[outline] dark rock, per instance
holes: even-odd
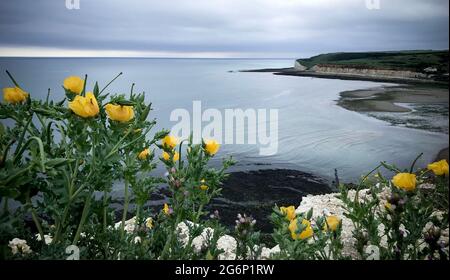
[[[310,174],[294,170],[262,170],[247,172],[237,172],[231,173],[228,179],[224,183],[222,193],[222,197],[214,199],[212,203],[206,208],[211,211],[219,210],[221,219],[223,223],[231,228],[233,227],[238,213],[250,215],[257,220],[256,228],[264,232],[271,232],[272,228],[269,217],[275,205],[282,206],[299,205],[303,197],[310,194],[315,195],[330,193],[332,190],[325,181]]]

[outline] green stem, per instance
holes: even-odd
[[[57,228],[54,239],[53,239],[52,243],[54,243],[58,242],[63,226],[64,228],[65,221],[67,218],[67,217],[70,207],[69,208],[70,203],[70,201],[66,206],[64,210],[62,218],[59,222]]]
[[[195,220],[194,222],[196,223],[198,222],[202,212],[203,208],[204,205],[202,203],[199,207],[199,208],[196,215]]]
[[[119,147],[124,140],[128,137],[131,132],[131,130],[129,130],[125,135],[125,136],[121,138],[117,144],[113,147],[111,151],[105,158],[106,161],[110,156],[111,156],[115,154],[119,149]]]
[[[174,236],[174,235],[178,234],[176,232],[176,228],[179,223],[181,219],[181,215],[179,214],[177,217],[176,221],[171,233],[166,242],[164,246],[163,250],[161,254],[161,259],[164,260],[165,260],[166,256],[168,252]]]
[[[124,73],[121,72],[112,80],[100,91],[99,95],[112,83],[120,76]]]
[[[8,203],[9,199],[8,197],[4,197],[4,213],[8,213],[9,212],[8,207]]]
[[[21,147],[27,130],[28,130],[28,128],[32,120],[32,116],[33,116],[32,114],[29,118],[29,119],[25,125],[23,130],[20,136],[15,152],[16,155],[17,153]]]
[[[48,105],[49,101],[50,94],[51,90],[52,89],[48,88],[48,92],[46,98],[46,100],[45,104]]]
[[[136,204],[137,209],[136,210],[136,221],[141,221],[140,217],[141,207],[143,207],[139,204]]]
[[[15,139],[12,139],[6,146],[4,151],[3,154],[3,155],[0,159],[0,167],[2,167],[6,161],[6,158],[7,160],[9,150],[14,143],[15,143]]]
[[[79,165],[79,161],[77,160],[75,164],[75,168],[74,168],[70,182],[68,182],[68,193],[69,201],[68,201],[66,206],[65,206],[62,218],[58,223],[56,232],[55,237],[52,242],[52,243],[56,243],[59,239],[62,230],[65,224],[70,208],[70,206],[73,200],[76,196],[72,195],[75,182],[75,178],[77,177]]]
[[[103,199],[103,230],[106,234],[107,224],[107,192],[108,191],[104,190]]]
[[[9,77],[16,87],[21,88],[17,82],[15,80],[8,70],[6,70],[6,72]]]
[[[121,235],[122,239],[124,235],[124,230],[125,222],[128,210],[129,198],[128,190],[129,186],[128,187],[128,182],[129,181],[125,180],[125,186],[124,195],[125,199],[123,213],[121,227]]]
[[[91,196],[92,196],[93,191],[91,190],[86,198],[85,204],[83,209],[82,214],[78,228],[73,241],[72,244],[72,245],[76,245],[79,239],[81,233],[88,214],[90,209],[90,206],[92,198]]]
[[[421,153],[414,161],[412,164],[411,168],[410,169],[410,173],[413,173],[414,169],[414,167],[417,162],[423,155],[423,153]]]
[[[21,157],[23,153],[27,147],[33,140],[37,142],[38,144],[40,155],[40,163],[42,171],[43,172],[45,172],[45,156],[44,149],[42,141],[39,137],[33,136],[34,137],[30,137],[28,140],[19,151],[16,155],[14,159],[14,163],[18,163],[17,162]]]
[[[30,213],[31,211],[32,218],[36,226],[42,241],[45,243],[45,240],[43,231],[37,215],[34,208],[33,207],[29,193],[27,195],[27,202],[30,208]]]

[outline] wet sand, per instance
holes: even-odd
[[[449,81],[447,80],[422,79],[412,78],[403,78],[383,76],[379,76],[359,74],[354,74],[322,73],[309,70],[302,71],[292,67],[290,68],[274,68],[258,69],[240,70],[237,72],[267,72],[272,73],[275,75],[291,76],[306,77],[328,79],[349,80],[362,81],[383,82],[387,83],[408,84],[435,85],[448,85]]]
[[[402,85],[404,86],[380,87],[371,89],[351,91],[342,92],[337,104],[349,110],[360,112],[411,112],[410,108],[402,106],[401,103],[414,104],[448,104],[449,100],[449,93],[448,88],[440,87],[426,87]]]

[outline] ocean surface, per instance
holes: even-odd
[[[425,153],[417,165],[424,166],[435,158],[439,151],[449,145],[448,135],[395,126],[369,116],[344,109],[335,104],[340,92],[375,87],[383,84],[370,82],[332,80],[284,76],[276,76],[270,73],[243,73],[236,70],[284,67],[291,67],[294,60],[218,59],[160,59],[58,58],[52,59],[0,58],[0,87],[12,86],[4,70],[8,69],[22,86],[34,98],[44,99],[50,87],[52,99],[61,100],[64,96],[62,81],[69,75],[89,76],[87,90],[92,89],[95,81],[99,81],[100,89],[121,71],[122,76],[108,88],[107,92],[129,94],[132,82],[136,84],[135,92],[146,91],[146,99],[154,105],[151,117],[157,118],[158,123],[155,129],[170,128],[178,122],[170,122],[170,113],[179,107],[192,113],[193,101],[201,101],[203,111],[210,108],[218,109],[225,116],[224,109],[278,109],[278,152],[270,156],[259,156],[260,145],[223,145],[212,165],[217,165],[221,157],[231,155],[239,162],[232,170],[290,168],[308,172],[329,180],[334,177],[334,169],[338,170],[341,180],[354,181],[383,161],[396,164],[399,168],[407,168],[419,153]]]

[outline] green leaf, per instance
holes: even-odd
[[[308,212],[306,218],[307,220],[311,220],[313,213],[313,208],[311,208]]]
[[[55,168],[69,163],[72,163],[76,160],[72,159],[60,158],[56,158],[54,159],[49,160],[45,163],[46,165],[46,166]]]
[[[93,93],[96,98],[99,96],[99,89],[98,82],[96,82],[93,90]]]

